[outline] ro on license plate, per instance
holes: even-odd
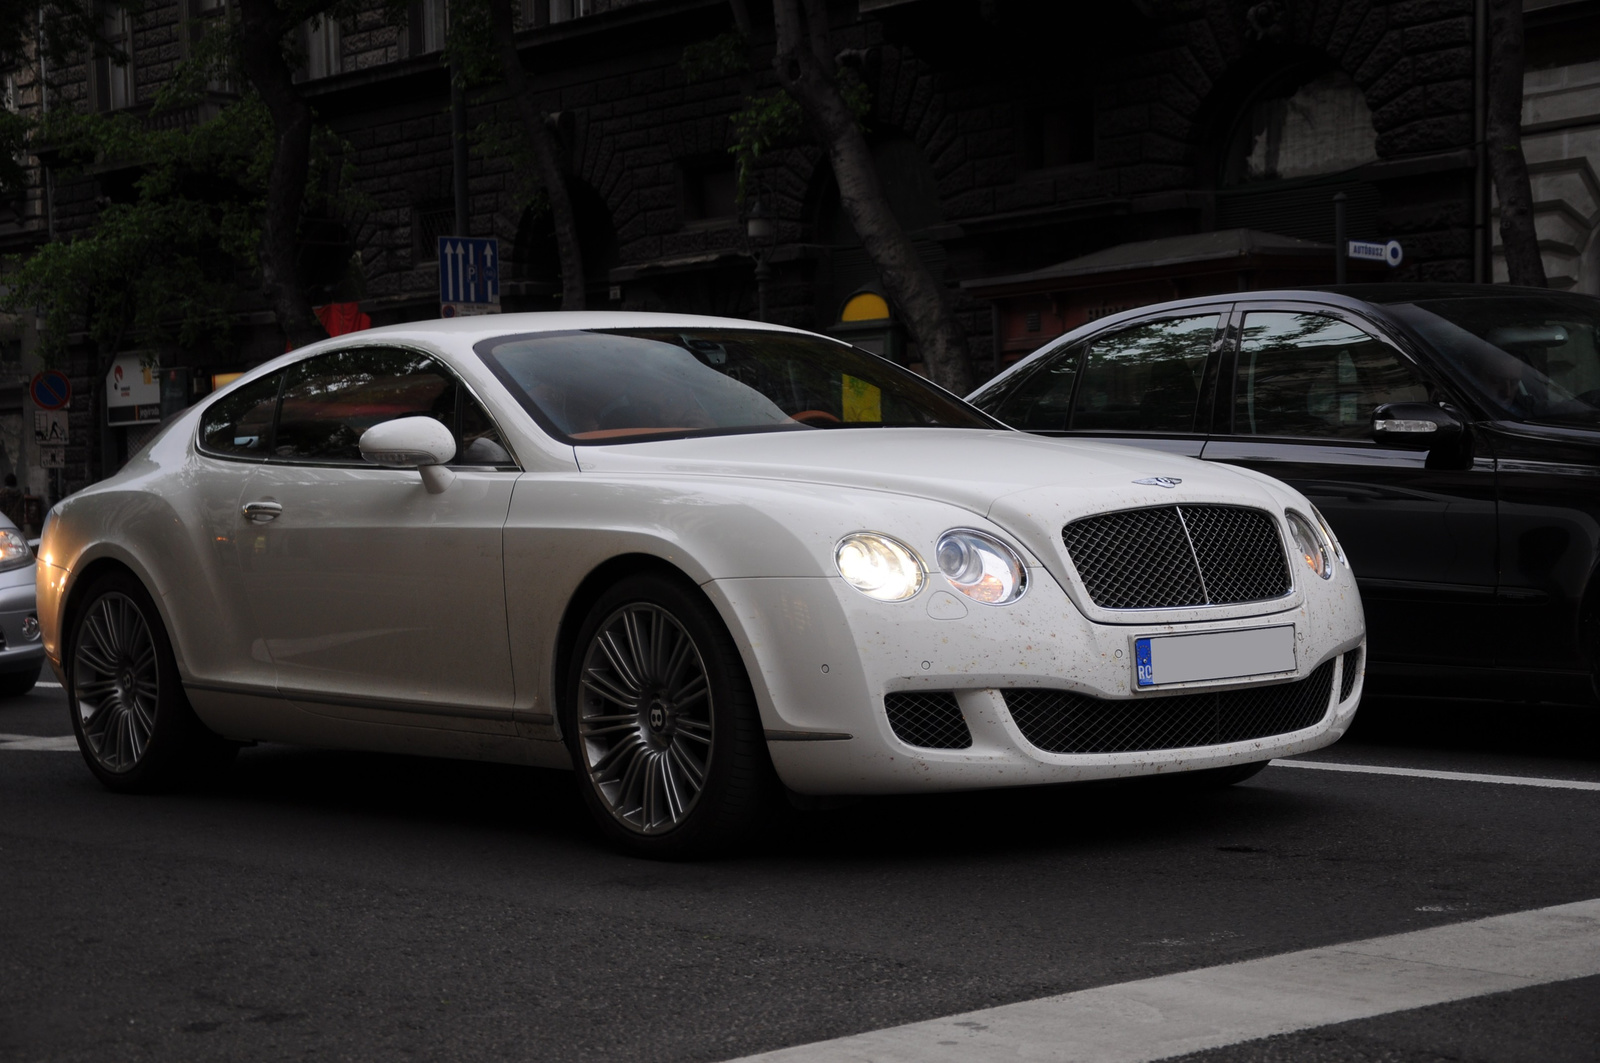
[[[1179,635],[1144,637],[1135,639],[1135,686],[1142,688],[1171,684],[1224,679],[1293,671],[1295,667],[1295,628],[1291,625]]]

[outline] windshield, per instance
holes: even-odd
[[[758,330],[686,329],[618,329],[514,335],[481,342],[476,350],[546,431],[568,443],[593,445],[677,437],[788,430],[800,431],[897,427],[1000,428],[977,410],[893,363],[845,345],[809,335]]]
[[[1587,426],[1600,424],[1600,301],[1585,298],[1534,295],[1427,300],[1389,306],[1390,310],[1419,333],[1472,384],[1489,407],[1511,420]]]

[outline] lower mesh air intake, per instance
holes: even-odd
[[[1302,680],[1286,684],[1131,700],[1107,700],[1061,690],[1007,689],[1002,692],[1011,715],[1028,741],[1045,752],[1085,754],[1167,750],[1212,745],[1289,733],[1317,724],[1328,712],[1335,661],[1328,661]]]
[[[1339,701],[1344,702],[1350,697],[1360,673],[1362,651],[1359,647],[1347,652],[1344,656]]]
[[[898,692],[885,695],[885,706],[890,725],[896,736],[909,745],[926,748],[945,749],[969,748],[972,744],[971,733],[952,692]]]

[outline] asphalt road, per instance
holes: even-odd
[[[881,800],[781,818],[749,851],[716,862],[669,866],[621,857],[597,841],[564,773],[269,746],[246,749],[229,775],[204,791],[124,798],[101,790],[73,752],[0,748],[0,1060],[720,1060],[1072,991],[1600,897],[1600,792],[1274,767],[1230,790],[1197,794],[1144,784]],[[1253,1061],[1585,1061],[1600,1058],[1600,978],[1580,978],[1266,1038],[1185,1057],[1210,1063]],[[1320,760],[1600,782],[1600,729],[1595,716],[1515,707],[1366,705],[1357,732]],[[0,704],[0,735],[65,735],[68,729],[61,691],[47,688]]]

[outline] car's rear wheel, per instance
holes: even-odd
[[[208,732],[195,716],[183,690],[169,641],[152,599],[137,579],[126,573],[111,573],[97,580],[74,611],[67,664],[68,696],[75,736],[89,768],[105,786],[117,791],[144,792],[168,789],[230,758],[238,748]]]
[[[600,596],[578,630],[568,677],[562,722],[584,799],[605,834],[634,854],[660,858],[685,858],[710,854],[733,843],[761,817],[775,788],[753,693],[737,649],[712,607],[693,586],[661,575],[639,575],[618,583]]]
[[[16,697],[28,694],[38,682],[42,669],[42,664],[37,664],[28,669],[4,673],[0,673],[0,697]]]

